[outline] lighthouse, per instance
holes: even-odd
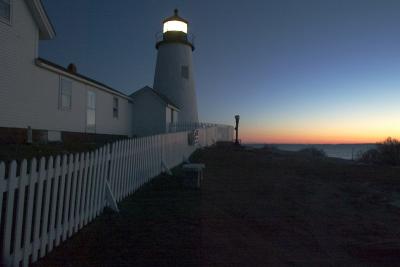
[[[158,50],[153,89],[167,97],[180,109],[179,116],[179,123],[193,123],[198,122],[197,102],[195,88],[192,54],[194,50],[194,43],[189,39],[188,28],[188,21],[180,17],[176,8],[173,16],[166,18],[163,22],[163,30],[161,38],[156,44],[156,49]]]

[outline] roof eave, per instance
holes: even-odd
[[[94,80],[79,74],[70,73],[64,68],[55,64],[40,58],[36,58],[35,63],[37,66],[53,72],[75,80],[84,83],[102,90],[114,95],[119,96],[126,99],[130,102],[133,101],[131,97],[121,92],[111,88],[105,85]]]
[[[168,107],[175,110],[175,111],[180,112],[180,109],[177,107],[173,105],[169,104],[167,104],[167,108]]]
[[[45,10],[43,5],[40,0],[25,0],[25,1],[30,9],[35,20],[38,25],[39,29],[39,34],[40,40],[49,40],[53,39],[56,35],[55,29],[54,28]]]
[[[149,86],[144,86],[144,87],[136,91],[129,96],[133,99],[139,95],[146,92],[150,92],[151,94],[152,95],[156,97],[161,103],[165,105],[165,107],[171,108],[179,112],[180,112],[180,108],[175,105],[164,100],[160,95],[156,93],[154,89]]]

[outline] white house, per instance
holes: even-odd
[[[55,39],[55,31],[40,0],[0,0],[0,142],[26,142],[28,134],[32,128],[33,141],[101,140],[111,140],[122,137],[150,135],[165,132],[170,122],[178,122],[178,117],[197,122],[197,104],[195,95],[191,57],[193,46],[187,39],[187,22],[181,19],[176,15],[164,21],[163,40],[156,45],[159,50],[155,78],[156,89],[146,87],[129,96],[100,82],[80,74],[75,65],[71,64],[66,68],[39,57],[38,53],[39,41]],[[185,31],[174,24],[174,20],[186,24]]]
[[[55,32],[40,0],[0,0],[0,134],[1,140],[6,142],[11,141],[9,137],[23,141],[26,137],[26,128],[31,127],[34,131],[34,138],[39,141],[49,137],[54,139],[83,138],[82,133],[94,133],[107,139],[108,135],[119,136],[129,136],[131,132],[131,112],[132,106],[131,99],[126,95],[103,84],[79,74],[74,69],[68,70],[55,64],[39,58],[38,53],[39,40],[49,40],[55,37]]]

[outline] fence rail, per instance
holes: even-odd
[[[164,168],[171,168],[180,164],[184,159],[189,157],[197,148],[209,146],[218,141],[231,141],[233,137],[233,128],[215,126],[198,129],[198,143],[193,145],[188,142],[188,132],[180,132],[119,141],[100,148],[92,152],[73,154],[37,159],[33,158],[30,162],[24,159],[18,167],[15,160],[8,166],[7,171],[4,163],[0,161],[0,207],[2,211],[0,214],[2,262],[5,266],[26,266],[44,256],[87,224],[100,214],[106,206],[110,205],[106,199],[106,186],[108,184],[116,201],[120,201],[134,192],[145,183],[162,172]]]
[[[229,125],[217,124],[212,123],[196,122],[179,122],[175,123],[169,123],[168,128],[168,132],[170,133],[186,131],[191,131],[197,129],[208,128],[215,127],[219,129],[219,131],[223,132],[224,130],[228,132],[232,132],[233,131],[233,127]]]

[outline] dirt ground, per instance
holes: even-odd
[[[121,213],[106,212],[79,233],[34,266],[400,266],[400,168],[360,165],[349,161],[308,157],[292,152],[282,152],[269,149],[247,149],[224,145],[199,151],[193,157],[193,161],[205,163],[206,167],[201,191],[196,191],[183,188],[178,175],[173,177],[162,176],[155,179],[131,197],[120,203]]]

